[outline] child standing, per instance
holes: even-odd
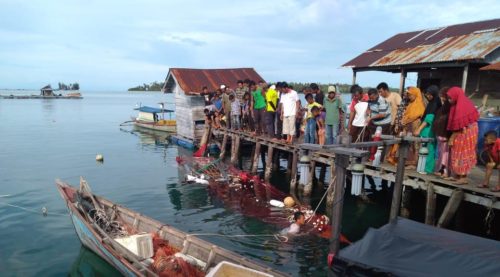
[[[243,99],[241,104],[242,110],[241,122],[242,127],[245,131],[249,131],[250,129],[250,95],[247,91],[245,94],[244,92]]]
[[[241,106],[239,100],[235,98],[235,97],[232,93],[229,97],[229,100],[231,104],[231,129],[236,130],[240,130],[241,128],[240,120],[241,112]]]
[[[316,106],[311,109],[311,113],[312,113],[316,121],[317,134],[318,138],[318,144],[320,145],[324,145],[325,143],[326,138],[325,133],[326,133],[325,126],[325,114],[321,112],[319,107]]]

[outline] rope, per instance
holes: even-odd
[[[44,216],[50,215],[54,215],[67,216],[67,214],[52,212],[49,213],[47,208],[46,207],[42,207],[41,210],[38,210],[21,206],[3,202],[0,202],[0,204],[16,208],[29,212],[37,214],[41,214],[40,213]]]
[[[358,135],[357,139],[356,139],[355,143],[358,143],[361,137],[364,137],[364,133],[365,133],[366,126],[363,126],[362,130],[361,131]]]
[[[277,240],[281,242],[286,242],[288,241],[288,237],[285,236],[280,234],[264,234],[254,235],[248,234],[242,235],[244,234],[234,235],[229,235],[214,233],[194,233],[192,234],[187,235],[190,236],[209,236],[228,237],[273,237]]]
[[[331,182],[330,182],[328,187],[320,200],[320,202],[319,202],[314,210],[313,215],[316,214],[317,211],[322,202],[328,193],[329,190],[333,183],[334,185],[336,178],[336,176],[334,176]],[[312,219],[312,215],[306,222],[307,223]]]

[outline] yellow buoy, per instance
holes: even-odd
[[[96,157],[96,161],[103,162],[104,158],[102,154],[97,154]]]
[[[286,207],[289,208],[293,207],[295,204],[295,202],[293,198],[289,196],[285,198],[284,201],[283,201]]]

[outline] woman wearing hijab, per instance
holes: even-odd
[[[434,85],[427,87],[426,91],[425,96],[429,102],[428,103],[425,109],[420,126],[414,132],[414,136],[419,136],[423,138],[435,138],[435,135],[432,129],[433,124],[437,110],[441,107],[442,103],[439,97],[439,88]],[[427,143],[428,154],[428,158],[426,160],[425,171],[419,173],[426,174],[431,174],[434,172],[435,164],[436,147],[436,143],[433,139],[433,141]]]
[[[449,148],[448,141],[450,137],[451,132],[447,130],[448,118],[450,110],[450,104],[447,97],[447,92],[449,89],[449,87],[445,87],[440,90],[439,95],[442,105],[437,111],[434,120],[433,124],[432,129],[436,136],[437,144],[437,151],[438,153],[436,163],[436,175],[441,177],[446,178],[451,174],[449,163]]]
[[[449,102],[451,106],[447,126],[447,130],[452,132],[449,142],[451,154],[451,169],[457,176],[457,184],[467,184],[467,176],[472,168],[476,165],[477,160],[476,155],[476,147],[478,135],[478,126],[477,122],[479,118],[479,114],[471,100],[467,98],[463,90],[458,87],[451,87],[447,93]]]
[[[408,99],[408,105],[403,116],[401,123],[405,132],[411,134],[419,128],[421,121],[423,115],[425,110],[425,106],[423,100],[421,91],[416,87],[410,87],[407,89]],[[416,167],[418,155],[418,144],[413,144],[410,149],[407,161],[408,169],[415,169]]]

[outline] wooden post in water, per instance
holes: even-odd
[[[326,164],[321,164],[320,167],[320,171],[318,180],[318,184],[321,184],[323,186],[325,185],[326,171]]]
[[[239,165],[238,164],[239,159],[240,141],[240,136],[238,135],[234,135],[234,139],[233,142],[234,146],[232,148],[234,149],[232,150],[231,163],[235,166]]]
[[[452,193],[448,201],[438,222],[437,227],[444,228],[448,226],[456,212],[461,202],[464,197],[464,192],[460,189],[455,189]]]
[[[303,195],[306,197],[310,196],[312,193],[315,176],[316,170],[316,161],[312,160],[310,163],[309,168],[309,174],[308,178],[307,183],[303,188]]]
[[[277,149],[276,153],[274,155],[272,165],[272,170],[275,171],[279,170],[280,164],[280,151]]]
[[[340,240],[342,217],[343,205],[344,187],[346,175],[346,170],[349,164],[349,156],[342,154],[336,154],[335,159],[335,170],[336,180],[335,185],[334,201],[332,215],[332,236],[330,240],[330,253],[337,256],[340,248]]]
[[[427,196],[426,207],[425,224],[429,225],[434,226],[435,222],[435,216],[436,198],[436,194],[434,190],[434,184],[429,182],[427,185]]]
[[[400,210],[400,215],[405,218],[410,218],[410,206],[412,194],[413,189],[410,187],[405,187],[403,186],[402,200]]]
[[[297,187],[297,173],[298,153],[295,149],[292,154],[292,159],[290,183],[290,191],[292,195],[295,195]]]
[[[274,152],[274,148],[270,143],[268,146],[268,150],[266,164],[264,179],[267,183],[269,181],[271,176],[272,170],[273,156]]]
[[[258,141],[257,141],[255,146],[254,155],[252,161],[252,165],[251,172],[252,174],[256,174],[257,172],[259,160],[261,149],[261,143]]]
[[[292,167],[293,153],[286,153],[287,157],[287,166],[286,175],[290,175],[292,171]]]
[[[403,182],[404,177],[405,165],[406,160],[409,146],[409,142],[403,139],[400,144],[399,153],[399,158],[397,166],[395,181],[390,214],[390,221],[395,221],[399,213],[401,202]]]
[[[335,184],[332,184],[332,182],[335,177],[335,163],[333,159],[330,163],[330,176],[329,187],[326,189],[328,190],[327,195],[326,203],[327,207],[332,207],[334,201],[334,197],[333,193]]]
[[[228,135],[227,131],[224,131],[223,139],[221,147],[221,151],[220,156],[222,158],[224,158],[226,151],[227,145]]]

